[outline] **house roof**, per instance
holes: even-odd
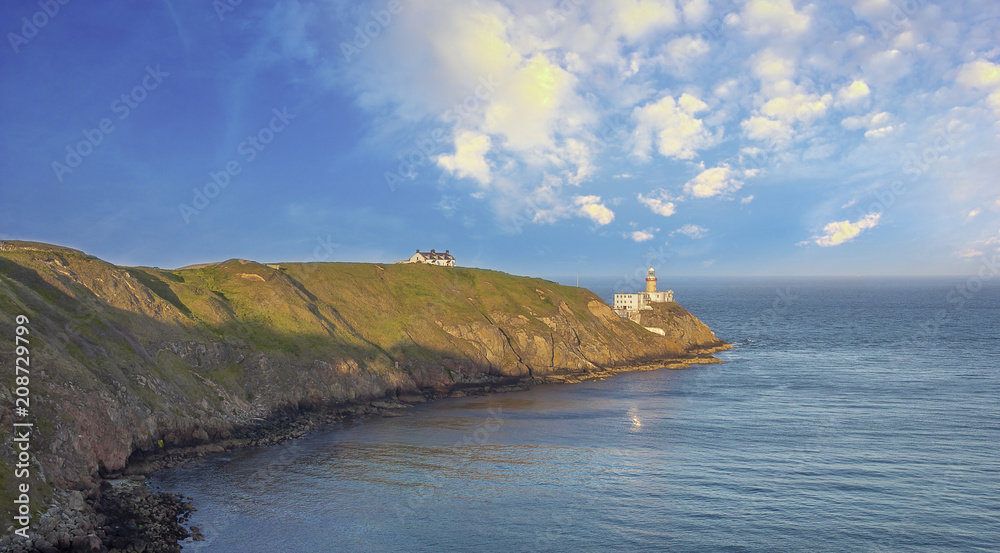
[[[449,252],[447,249],[445,252],[437,252],[434,250],[427,252],[422,252],[418,250],[417,252],[426,258],[430,260],[443,260],[447,261],[456,259]]]

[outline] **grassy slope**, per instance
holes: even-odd
[[[283,264],[280,269],[239,260],[180,270],[117,267],[75,250],[48,245],[0,242],[0,339],[12,341],[15,315],[24,313],[31,317],[34,413],[40,432],[35,451],[52,451],[47,466],[66,465],[48,480],[74,481],[83,469],[155,444],[169,426],[177,436],[196,428],[216,429],[312,398],[317,402],[369,397],[388,391],[482,374],[517,374],[513,367],[525,359],[538,366],[536,350],[499,345],[491,336],[509,336],[553,350],[575,340],[593,356],[610,364],[625,361],[632,355],[681,353],[684,347],[668,343],[631,322],[609,317],[602,301],[589,290],[487,270],[411,265],[341,263]],[[12,381],[0,380],[0,428],[10,428]],[[13,452],[9,435],[3,435],[0,472],[9,475]],[[0,479],[0,503],[10,506],[11,478]],[[13,366],[12,346],[0,346],[2,367]]]

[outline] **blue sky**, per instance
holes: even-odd
[[[462,264],[534,275],[628,275],[652,263],[664,275],[971,275],[992,265],[1000,247],[1000,5],[994,1],[609,0],[604,2],[462,0],[218,2],[50,2],[3,3],[0,105],[4,133],[0,150],[0,238],[38,240],[72,246],[116,263],[168,267],[240,257],[266,261],[394,261],[419,249],[450,249]]]

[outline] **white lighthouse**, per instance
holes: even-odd
[[[623,317],[628,317],[632,314],[636,314],[643,309],[652,309],[649,303],[664,303],[673,301],[673,290],[657,291],[657,279],[654,268],[650,267],[647,272],[646,281],[646,291],[633,294],[627,293],[618,293],[614,294],[614,308],[617,313]]]
[[[657,279],[655,275],[655,269],[651,266],[647,272],[646,283],[646,293],[655,294],[657,291],[657,284],[656,286]]]

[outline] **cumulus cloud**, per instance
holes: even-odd
[[[709,0],[682,0],[681,4],[685,22],[690,26],[695,26],[703,24],[708,20],[712,13],[712,9]]]
[[[777,146],[785,145],[795,138],[798,129],[809,126],[824,116],[834,101],[833,95],[829,93],[822,94],[812,91],[806,86],[793,81],[797,71],[797,62],[789,52],[770,47],[762,50],[753,56],[749,62],[752,75],[760,81],[760,90],[754,99],[758,108],[740,124],[744,135],[751,139],[767,142]]]
[[[737,174],[727,163],[722,165],[704,170],[694,178],[686,183],[684,187],[684,192],[692,197],[701,198],[706,198],[736,191],[742,187],[743,181],[737,178]]]
[[[602,226],[611,223],[614,219],[614,213],[602,203],[600,196],[594,195],[578,196],[574,197],[574,202],[578,209],[577,213],[581,216],[586,217],[590,219],[597,224]]]
[[[677,159],[694,159],[697,150],[711,146],[716,140],[696,114],[708,108],[707,104],[690,94],[685,93],[676,99],[668,95],[658,101],[633,110],[633,118],[636,122],[636,127],[633,133],[633,154],[647,160],[655,139],[658,152],[665,157]]]
[[[767,48],[754,55],[751,59],[751,72],[758,79],[765,83],[785,80],[790,79],[794,76],[796,69],[796,63],[794,59],[774,48]]]
[[[672,72],[679,75],[687,75],[691,70],[693,65],[711,51],[709,43],[699,36],[687,35],[672,40],[663,48],[662,63]]]
[[[751,0],[745,4],[741,16],[741,21],[745,27],[746,33],[753,36],[770,35],[798,35],[808,30],[810,23],[810,16],[796,10],[791,0]]]
[[[868,80],[877,83],[891,84],[900,80],[911,72],[912,64],[911,57],[897,49],[893,48],[872,54],[862,66]]]
[[[879,224],[881,214],[877,213],[872,213],[854,222],[847,220],[828,223],[823,230],[823,235],[813,237],[814,244],[824,247],[828,247],[840,245],[857,237],[862,231],[873,228]]]
[[[807,94],[800,92],[794,92],[787,95],[773,97],[767,101],[761,109],[762,114],[773,119],[789,124],[797,121],[800,122],[809,123],[824,115],[827,109],[832,103],[832,95]]]
[[[632,232],[628,235],[630,239],[636,242],[642,242],[650,240],[656,237],[654,234],[648,231],[644,230],[640,230]]]
[[[825,165],[812,160],[838,156],[831,180],[850,181],[847,173],[880,178],[875,172],[899,170],[899,164],[858,165],[858,159],[907,152],[906,139],[921,149],[934,143],[919,136],[934,114],[960,117],[951,107],[968,108],[963,123],[979,131],[988,106],[1000,112],[1000,75],[987,29],[940,3],[885,36],[862,18],[887,19],[895,6],[892,0],[857,0],[851,9],[804,0],[743,0],[733,10],[710,0],[611,0],[593,3],[565,2],[555,11],[552,3],[443,0],[407,0],[404,12],[346,64],[330,64],[338,86],[371,116],[367,145],[388,146],[386,169],[395,169],[397,155],[433,126],[444,134],[421,159],[443,169],[447,177],[475,183],[502,219],[510,211],[522,212],[541,181],[547,187],[535,219],[549,221],[584,215],[600,226],[614,219],[612,196],[635,197],[655,215],[674,216],[683,200],[719,197],[751,201],[736,194],[751,176],[746,167],[811,171]],[[711,154],[713,162],[688,182],[668,181],[676,195],[640,194],[643,178],[676,175],[683,163]],[[310,28],[309,63],[337,57],[321,40],[321,25]],[[601,174],[615,177],[586,190],[610,199],[578,203],[579,185]],[[338,21],[343,40],[351,41],[349,29],[370,17],[366,8],[342,9],[358,21]],[[960,138],[986,158],[995,141],[969,133]],[[631,133],[627,139],[609,139],[601,132],[615,114],[625,114],[613,127]],[[963,168],[988,183],[985,164],[967,155]],[[618,155],[623,151],[651,162],[638,172]],[[682,80],[667,74],[687,60],[697,60]],[[966,37],[934,34],[932,19],[954,35],[968,30]],[[993,192],[982,205],[984,210],[1000,209]],[[901,82],[915,66],[927,75]],[[958,159],[967,147],[940,156]]]
[[[503,137],[505,147],[520,151],[555,147],[555,129],[564,127],[565,119],[573,110],[569,104],[574,102],[576,78],[543,55],[537,54],[526,60],[507,76],[487,108],[482,126],[485,131]]]
[[[988,90],[1000,84],[1000,65],[992,63],[988,61],[980,59],[969,63],[964,64],[958,73],[956,81],[967,88]]]
[[[488,136],[470,131],[464,131],[455,137],[455,154],[437,156],[436,161],[439,166],[459,178],[471,178],[483,185],[489,184],[492,177],[490,167],[485,158],[491,147],[491,141]]]
[[[676,234],[682,234],[694,239],[698,239],[703,237],[707,233],[709,229],[693,224],[687,224],[669,234],[672,236]]]
[[[896,129],[895,125],[891,124],[892,116],[888,112],[884,112],[872,113],[861,116],[854,116],[846,118],[841,121],[841,125],[845,128],[851,130],[856,130],[865,129],[865,137],[871,139],[880,138],[889,134]]]
[[[968,89],[979,91],[984,91],[989,93],[985,100],[986,105],[996,114],[1000,117],[1000,64],[994,64],[988,61],[979,59],[963,65],[956,77],[956,82]]]
[[[858,105],[870,98],[871,90],[869,86],[862,80],[858,79],[840,89],[837,94],[837,105],[842,106],[853,106]]]
[[[674,27],[680,21],[673,0],[658,1],[654,0],[614,0],[607,3],[612,9],[615,30],[622,36],[630,41],[635,41],[658,29]]]
[[[663,196],[662,193],[660,198],[654,197],[647,197],[640,193],[637,199],[654,213],[663,216],[668,217],[672,215],[676,212],[676,204]]]

